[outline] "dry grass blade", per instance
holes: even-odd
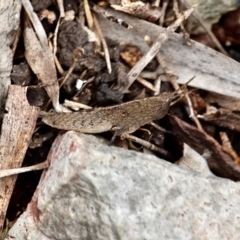
[[[104,55],[108,70],[109,74],[111,74],[112,70],[110,59],[110,56],[107,44],[103,34],[99,23],[97,18],[95,14],[93,14],[93,21],[97,31],[99,37],[101,41],[104,52]]]
[[[6,169],[17,168],[21,166],[32,135],[35,127],[39,111],[37,107],[30,106],[26,98],[26,89],[18,86],[11,86],[9,89],[8,97],[5,110],[8,112],[4,115],[1,133],[0,144],[1,151],[0,154],[0,169]],[[6,212],[9,202],[15,183],[17,176],[11,176],[9,177],[5,177],[0,179],[0,212],[1,210],[0,219],[0,226],[1,232],[3,227]]]

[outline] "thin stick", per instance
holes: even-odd
[[[149,142],[134,136],[130,134],[125,133],[125,134],[122,135],[121,138],[125,139],[125,138],[140,144],[145,147],[151,150],[155,151],[159,153],[165,157],[171,157],[169,152],[161,148],[160,148],[153,144]]]
[[[163,133],[170,133],[172,132],[168,131],[165,129],[161,127],[153,122],[151,122],[150,125],[151,125],[155,128],[162,132]]]
[[[78,111],[80,109],[91,109],[93,108],[89,106],[78,102],[67,100],[64,101],[64,106],[69,107],[67,108],[75,109],[73,110]]]
[[[59,19],[58,19],[56,27],[54,32],[53,41],[53,53],[55,57],[57,50],[57,37],[60,24],[61,18],[60,16]]]
[[[197,118],[195,113],[194,112],[191,100],[188,94],[187,93],[184,95],[187,101],[189,109],[189,117],[194,121],[197,126],[199,130],[204,131],[198,118]]]
[[[159,94],[160,93],[161,85],[161,76],[160,74],[154,82],[154,90],[155,88],[154,94],[155,96]]]
[[[179,19],[178,19],[171,25],[162,32],[160,33],[150,49],[149,50],[138,62],[130,71],[128,74],[128,82],[127,86],[123,89],[122,90],[127,92],[129,88],[133,83],[147,64],[153,59],[159,50],[163,43],[164,43],[168,40],[169,36],[169,34],[175,31],[183,21],[189,17],[192,12],[193,12],[194,8],[191,8],[186,11],[182,13]]]
[[[227,56],[229,56],[229,55],[226,51],[222,46],[216,37],[211,30],[205,23],[202,19],[200,15],[195,11],[193,13],[193,18],[194,16],[197,21],[198,19],[198,21],[208,34],[217,48],[219,49],[219,51]],[[182,4],[187,8],[191,7],[190,6],[190,5],[187,0],[181,0]]]
[[[90,9],[88,0],[84,0],[84,6],[86,17],[88,23],[88,27],[92,30],[93,28],[93,19]]]
[[[155,71],[150,71],[152,72],[148,71],[142,71],[140,75],[143,79],[144,78],[154,80],[160,75],[165,73],[160,65]]]
[[[54,61],[56,65],[56,67],[59,73],[63,76],[64,72],[64,71],[55,53],[54,55],[53,53],[54,58]],[[54,53],[54,49],[53,44],[52,45],[50,38],[51,38],[50,36],[48,42],[49,48],[50,48],[52,52]]]
[[[180,27],[183,34],[185,40],[188,45],[191,46],[190,34],[187,32],[183,24],[181,24]],[[177,0],[174,0],[173,3],[173,10],[175,14],[176,17],[178,18],[180,16],[178,4]]]
[[[161,81],[161,75],[158,75],[156,80],[154,82],[154,95],[158,95],[160,93]],[[167,68],[165,63],[159,51],[156,55],[156,58],[160,66],[162,67],[164,72],[168,71],[166,70]],[[153,46],[152,45],[152,42],[150,37],[149,36],[145,36],[144,40],[148,43],[149,47]]]
[[[102,32],[100,25],[96,16],[96,14],[92,14],[93,18],[93,21],[97,31],[99,37],[103,47],[105,59],[107,66],[109,75],[112,71],[110,59],[110,55],[109,53],[107,44]]]
[[[46,160],[42,163],[31,166],[19,168],[8,169],[0,170],[0,178],[17,174],[31,171],[40,170],[47,168],[49,166],[49,162],[50,161]]]
[[[138,82],[142,84],[142,85],[146,87],[152,91],[155,92],[155,87],[150,83],[146,80],[140,77],[138,77],[137,80]]]
[[[164,72],[167,72],[167,67],[165,62],[161,54],[159,53],[161,52],[157,52],[156,57],[155,55],[157,62],[158,60],[159,65],[163,68]],[[147,43],[149,46],[150,48],[153,44],[153,43],[150,37],[146,35],[144,38],[144,39]]]
[[[60,88],[61,88],[68,78],[73,71],[79,58],[80,57],[82,56],[84,51],[83,50],[83,49],[78,48],[74,50],[73,55],[73,62],[69,69],[68,70],[61,83],[59,84]]]
[[[169,0],[165,0],[163,3],[162,8],[162,14],[159,20],[159,25],[162,26],[163,26],[165,16],[167,7],[169,3]]]
[[[57,0],[58,5],[60,13],[60,18],[61,18],[65,17],[65,13],[64,9],[63,0]]]
[[[57,50],[57,37],[60,24],[61,20],[61,19],[65,17],[65,13],[64,9],[63,0],[57,0],[58,5],[60,13],[60,15],[58,19],[56,27],[54,32],[53,41],[53,53],[55,57]]]

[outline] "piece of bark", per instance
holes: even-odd
[[[20,0],[15,0],[5,1],[1,0],[1,9],[0,20],[1,24],[0,39],[0,51],[1,55],[0,62],[0,115],[1,117],[4,111],[4,106],[6,101],[8,88],[10,84],[10,75],[12,67],[12,63],[13,55],[11,48],[13,42],[19,26],[20,18],[21,3]]]
[[[34,107],[30,106],[26,98],[26,93],[27,89],[19,86],[10,86],[7,99],[1,132],[0,143],[0,169],[4,170],[5,169],[18,168],[21,166],[32,135],[35,127],[37,118],[39,113],[39,108]],[[5,177],[0,179],[0,232],[2,232],[5,216],[9,202],[15,183],[17,176],[13,175],[15,176]]]
[[[200,154],[206,159],[211,170],[216,174],[221,177],[229,178],[233,180],[240,180],[240,168],[228,154],[224,153],[222,147],[215,139],[210,136],[178,118],[168,114],[167,116],[167,120],[171,127],[171,129],[175,134],[179,136],[180,139]]]

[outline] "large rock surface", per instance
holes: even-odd
[[[102,140],[90,135],[79,134],[74,132],[68,132],[56,138],[48,157],[51,162],[51,166],[42,176],[41,181],[27,210],[18,220],[9,233],[7,239],[26,239],[33,240],[38,239],[45,240],[56,239],[60,240],[91,239],[111,239],[132,240],[147,239],[151,240],[168,239],[240,239],[240,184],[229,180],[218,178],[212,175],[191,171],[169,163],[150,155],[108,146]]]

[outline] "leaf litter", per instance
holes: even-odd
[[[170,114],[160,121],[146,126],[142,129],[128,136],[128,141],[132,140],[135,144],[116,138],[115,145],[127,147],[144,151],[141,145],[150,149],[160,157],[165,157],[168,161],[177,162],[180,158],[195,150],[206,160],[211,171],[218,176],[228,178],[236,181],[240,179],[240,168],[238,158],[240,149],[235,147],[239,136],[239,123],[238,119],[240,86],[238,73],[239,63],[219,53],[192,40],[190,48],[181,35],[174,33],[174,20],[179,21],[176,26],[181,25],[183,20],[187,18],[173,10],[173,4],[155,6],[148,3],[134,3],[126,2],[118,7],[113,0],[110,4],[116,9],[129,13],[127,15],[109,8],[102,8],[101,3],[89,3],[88,26],[85,21],[83,5],[87,6],[88,2],[80,3],[76,1],[58,1],[56,6],[54,1],[46,1],[47,5],[40,1],[34,1],[33,5],[27,0],[21,0],[25,11],[21,20],[23,27],[17,50],[23,53],[23,56],[15,54],[11,89],[8,94],[7,108],[16,108],[16,113],[10,109],[5,114],[3,120],[1,142],[4,134],[18,134],[14,133],[3,133],[8,129],[12,132],[24,119],[28,119],[28,132],[24,133],[19,137],[27,144],[21,145],[15,140],[3,143],[10,148],[17,148],[21,153],[14,164],[10,158],[9,165],[1,168],[4,172],[0,172],[0,176],[5,176],[43,167],[47,167],[48,163],[43,161],[47,157],[48,150],[58,131],[44,125],[38,117],[39,110],[50,111],[52,107],[57,112],[74,111],[64,106],[64,99],[72,109],[77,108],[83,104],[96,108],[110,106],[133,100],[152,96],[157,92],[172,91],[171,85],[176,89],[182,84],[195,77],[188,85],[189,92],[186,96],[186,100],[182,99],[170,109]],[[2,228],[4,222],[7,208],[12,192],[6,193],[5,202],[2,206]],[[19,169],[26,154],[25,164],[32,165],[27,159],[37,159],[36,166]],[[13,189],[16,179],[15,175],[6,178],[5,186],[9,186]],[[10,203],[7,218],[11,221],[16,220],[16,214],[11,213],[13,198]],[[149,36],[153,43],[147,44],[144,40],[145,35]],[[26,94],[30,103],[34,103],[35,107],[27,106],[25,98]],[[157,25],[163,21],[165,15],[164,29]],[[215,112],[207,112],[210,106],[215,107]],[[80,81],[84,82],[79,90],[76,85]],[[25,53],[20,43],[21,37],[24,43]],[[188,147],[183,147],[185,142],[191,147],[187,153]],[[166,21],[170,13],[172,18],[171,22]],[[103,137],[110,138],[109,133],[105,133]],[[165,129],[160,128],[156,123],[160,123]],[[16,121],[13,125],[9,125],[9,121]],[[76,56],[76,52],[82,51],[80,55]],[[155,77],[146,77],[147,73]],[[25,197],[21,194],[17,200]],[[20,118],[21,108],[24,113]],[[136,16],[147,20],[139,20]],[[13,85],[21,85],[21,89]],[[94,12],[92,18],[91,8]],[[47,96],[51,99],[51,105]],[[40,153],[41,157],[36,156]]]

